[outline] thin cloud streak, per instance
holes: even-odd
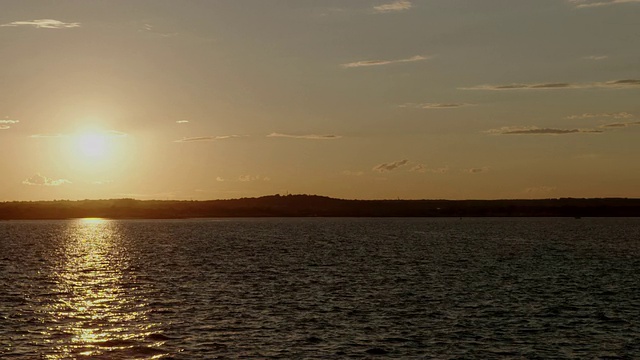
[[[100,181],[95,181],[91,182],[91,184],[96,185],[106,185],[111,184],[115,181],[111,180],[102,180]]]
[[[568,0],[577,8],[584,8],[599,7],[615,5],[630,3],[640,3],[640,0]]]
[[[487,172],[489,171],[489,168],[487,167],[484,167],[480,168],[470,168],[463,171],[471,174],[475,174]]]
[[[496,135],[556,135],[579,134],[593,134],[602,133],[604,130],[592,129],[572,129],[550,128],[541,128],[533,126],[528,127],[504,127],[497,129],[492,129],[485,132],[486,133]]]
[[[154,25],[145,23],[139,31],[144,32],[166,38],[167,37],[171,37],[179,35],[179,33],[175,32],[169,33],[161,32],[154,30]]]
[[[375,171],[380,172],[380,173],[392,171],[409,163],[409,160],[405,159],[401,160],[389,163],[385,163],[379,164],[373,167],[372,170]]]
[[[261,181],[269,181],[272,180],[268,177],[263,177],[259,175],[254,176],[250,175],[242,175],[238,177],[238,181],[242,182]]]
[[[607,89],[627,89],[640,87],[640,79],[623,79],[604,82],[584,83],[545,83],[523,84],[488,85],[482,85],[458,88],[461,90],[479,90],[498,91],[521,90],[553,90],[576,89],[596,89],[600,88]]]
[[[189,123],[189,120],[177,120],[176,123],[179,124],[184,124]]]
[[[442,168],[438,168],[428,169],[428,171],[434,173],[438,173],[443,174],[449,172],[449,168],[447,167],[440,167]]]
[[[636,121],[638,122],[631,122],[615,123],[605,124],[600,126],[600,128],[623,128],[631,126],[635,126],[640,125],[640,121]]]
[[[321,140],[330,140],[339,139],[343,137],[340,135],[335,135],[331,134],[325,135],[310,134],[306,135],[294,135],[290,134],[276,133],[275,132],[268,135],[266,136],[269,137],[274,137],[293,138],[298,139]]]
[[[567,119],[572,119],[570,120],[579,119],[602,118],[627,119],[632,118],[635,115],[625,112],[619,112],[615,113],[585,113],[577,115],[572,115],[567,117]]]
[[[430,59],[432,57],[428,56],[417,55],[412,57],[402,59],[388,60],[365,60],[342,64],[340,66],[344,68],[354,68],[363,67],[380,66],[393,64],[400,63],[404,63],[422,61]]]
[[[374,6],[373,8],[375,13],[381,13],[398,12],[405,11],[411,9],[413,5],[412,5],[411,1],[403,0],[397,0],[390,3]]]
[[[475,106],[475,104],[463,103],[409,103],[398,106],[404,108],[409,108],[430,109],[452,109],[471,106]]]
[[[408,171],[413,172],[424,173],[428,172],[436,174],[443,174],[448,172],[450,168],[446,167],[436,168],[429,168],[424,164],[418,164],[414,166]]]
[[[179,143],[186,142],[197,142],[208,141],[206,142],[221,140],[236,138],[246,137],[246,135],[226,135],[222,136],[211,136],[189,137],[185,137],[181,139],[172,141],[175,142]]]
[[[51,19],[38,19],[40,20],[20,21],[16,21],[9,23],[0,25],[0,27],[10,27],[27,26],[31,26],[36,28],[49,29],[58,29],[77,28],[82,25],[79,23],[68,23],[57,20]]]
[[[609,123],[611,124],[606,124],[599,126],[602,128],[620,128],[629,126],[629,123]]]
[[[598,61],[603,60],[608,58],[608,56],[604,55],[590,55],[592,56],[587,56],[583,57],[583,59],[588,60]]]

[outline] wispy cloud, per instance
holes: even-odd
[[[374,12],[379,13],[383,13],[396,12],[405,11],[411,9],[413,5],[412,5],[411,1],[403,0],[397,0],[390,3],[383,4],[379,5],[373,7]]]
[[[291,134],[275,133],[275,132],[268,135],[266,136],[269,137],[275,137],[294,138],[299,139],[322,140],[330,140],[339,139],[343,137],[340,135],[335,135],[331,134],[323,135],[312,134],[304,135],[295,135]]]
[[[342,64],[340,65],[344,68],[354,68],[363,67],[380,66],[393,64],[400,63],[414,62],[427,60],[431,58],[430,56],[417,55],[412,57],[402,59],[388,60],[365,60]]]
[[[541,128],[533,126],[527,127],[504,127],[497,129],[492,129],[485,132],[489,134],[500,135],[555,135],[578,134],[587,134],[602,133],[604,130],[592,129],[573,129],[551,128]]]
[[[438,173],[443,174],[449,172],[449,168],[447,167],[442,167],[438,168],[428,169],[428,171],[434,173]]]
[[[482,90],[497,91],[520,90],[552,90],[575,89],[589,89],[602,88],[615,89],[636,88],[640,87],[640,79],[625,79],[621,80],[617,80],[604,82],[582,83],[545,83],[523,84],[490,85],[481,85],[470,87],[458,88],[464,90]]]
[[[211,136],[189,137],[185,137],[181,139],[177,140],[172,141],[174,142],[192,142],[213,141],[222,140],[236,138],[247,137],[247,135],[226,135],[222,136]]]
[[[433,109],[452,109],[471,106],[475,106],[475,104],[463,103],[409,103],[405,104],[399,105],[399,107],[406,108]]]
[[[587,56],[583,57],[583,59],[588,60],[598,61],[603,60],[608,58],[608,56],[604,55],[589,55],[591,56]]]
[[[269,181],[272,180],[268,177],[263,177],[259,175],[254,176],[250,175],[243,175],[238,177],[238,181],[242,182],[259,181]]]
[[[382,163],[377,165],[372,168],[373,171],[381,172],[387,172],[392,171],[409,163],[409,160],[405,159],[404,159],[402,160],[401,160],[389,163]]]
[[[219,176],[214,179],[218,182],[242,182],[263,181],[270,181],[271,179],[272,178],[258,175],[242,175],[240,176],[239,176],[235,179],[226,179],[222,177]]]
[[[0,130],[6,130],[11,128],[11,125],[13,125],[20,122],[17,120],[3,119],[5,120],[0,120]]]
[[[98,185],[105,185],[112,184],[113,182],[113,180],[98,180],[100,181],[95,181],[91,182],[91,184]]]
[[[600,126],[602,128],[622,128],[631,126],[635,126],[640,125],[640,121],[636,121],[638,122],[622,122],[605,124]]]
[[[141,29],[138,31],[144,32],[162,37],[171,37],[179,35],[179,33],[175,32],[162,32],[155,30],[155,26],[151,24],[145,23],[146,24],[142,24]]]
[[[45,177],[38,173],[31,177],[22,181],[22,184],[34,186],[59,186],[65,184],[70,184],[71,182],[65,179],[59,179],[55,180],[50,178]]]
[[[618,112],[616,113],[586,113],[575,115],[568,116],[567,119],[580,119],[601,118],[627,119],[632,118],[635,116],[634,115],[626,112]]]
[[[628,3],[640,3],[640,0],[569,0],[569,2],[578,8],[583,8],[598,7],[616,5]]]
[[[464,170],[463,171],[471,174],[475,174],[487,172],[489,171],[489,168],[487,167],[484,167],[480,168],[472,168]]]
[[[436,168],[430,168],[428,167],[424,164],[418,164],[414,166],[408,171],[414,172],[423,173],[431,172],[429,173],[436,173],[443,174],[448,172],[450,168],[446,167]]]
[[[179,124],[184,124],[189,123],[189,120],[177,120],[176,123]]]
[[[602,128],[617,128],[626,127],[631,123],[609,123],[611,124],[606,124],[599,126]]]
[[[8,27],[27,26],[31,26],[36,28],[51,29],[59,29],[76,28],[81,26],[81,24],[76,22],[69,22],[69,23],[51,19],[37,19],[39,20],[20,21],[16,21],[9,23],[0,25],[0,27]]]

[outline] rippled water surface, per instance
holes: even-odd
[[[148,221],[74,220],[70,221],[0,222],[0,359],[104,359],[327,358],[640,358],[640,219],[313,219],[219,219]]]

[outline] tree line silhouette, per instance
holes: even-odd
[[[640,216],[640,199],[614,198],[595,198],[589,199],[567,198],[531,200],[346,200],[314,195],[273,195],[255,198],[243,198],[227,200],[189,201],[138,200],[132,199],[88,200],[71,201],[67,200],[24,202],[0,202],[0,219],[61,219],[95,217],[119,219],[151,219],[221,217],[310,217],[314,216],[329,217],[559,217],[606,217]]]

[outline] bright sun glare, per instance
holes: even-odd
[[[79,136],[78,141],[78,147],[81,152],[85,155],[89,157],[99,157],[104,156],[107,150],[107,140],[105,136],[101,134],[97,133],[87,133]]]
[[[69,152],[68,163],[75,170],[94,174],[102,172],[109,172],[107,176],[112,177],[115,171],[119,171],[122,165],[127,160],[124,155],[128,156],[132,155],[126,151],[125,134],[92,126],[78,129],[73,136],[69,138],[67,143]]]
[[[76,144],[79,154],[92,159],[101,158],[105,157],[107,154],[109,149],[109,145],[108,136],[102,133],[98,132],[86,132],[77,135],[77,140]]]

